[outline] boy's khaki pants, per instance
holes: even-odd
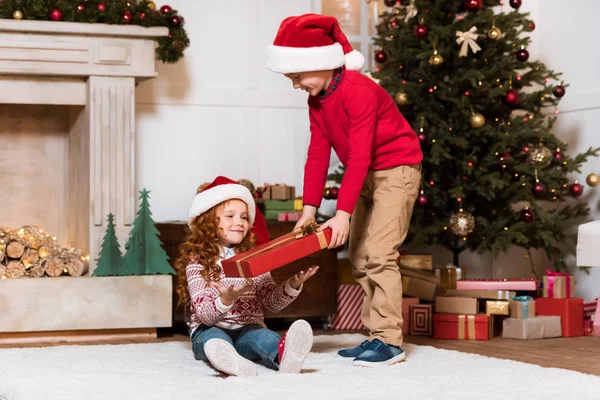
[[[353,265],[353,276],[363,289],[364,297],[361,316],[363,324],[370,332],[369,340],[379,339],[387,344],[398,346],[403,345],[402,324],[402,284],[400,271],[397,265],[398,249],[407,235],[414,205],[421,181],[421,164],[400,166],[381,171],[370,171],[365,179],[359,199],[351,218],[349,252],[349,258]]]

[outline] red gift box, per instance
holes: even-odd
[[[410,323],[411,319],[410,310],[410,306],[420,304],[420,299],[413,297],[403,297],[402,302],[402,315],[403,319],[402,332],[404,334],[410,334]]]
[[[330,242],[332,232],[329,227],[323,231],[314,233],[306,234],[300,229],[294,231],[256,247],[246,252],[237,255],[221,262],[225,276],[232,277],[252,278],[268,272],[326,248]]]
[[[410,313],[410,335],[417,335],[432,336],[432,304],[419,304],[417,305],[409,305]]]
[[[584,336],[593,336],[595,335],[594,330],[593,321],[591,320],[584,320]]]
[[[584,320],[592,320],[597,308],[598,298],[594,299],[596,300],[590,301],[584,301]]]
[[[445,314],[436,313],[433,317],[434,332],[433,337],[436,339],[455,339],[478,340],[489,340],[493,335],[493,320],[487,315],[467,315]]]
[[[337,312],[332,321],[331,328],[334,330],[364,330],[366,329],[362,323],[361,316],[362,307],[364,294],[361,286],[357,284],[339,284],[337,292]]]
[[[544,315],[561,316],[561,325],[563,337],[571,337],[582,336],[584,335],[583,312],[583,299],[577,298],[565,298],[561,299],[549,298],[535,298],[536,306],[536,315]]]

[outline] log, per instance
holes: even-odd
[[[40,258],[43,259],[50,257],[51,251],[49,247],[45,245],[43,245],[39,247],[38,252]]]
[[[44,268],[40,263],[33,265],[26,269],[25,275],[28,277],[37,278],[42,277],[44,274]]]
[[[21,258],[21,262],[26,266],[32,266],[38,263],[39,259],[39,254],[37,250],[31,248],[27,248]]]
[[[64,271],[65,267],[63,264],[61,259],[55,258],[44,259],[43,264],[44,270],[47,275],[53,277],[57,277],[61,275]]]
[[[25,270],[26,272],[25,265],[23,264],[17,260],[11,260],[7,265],[7,274],[9,278],[20,278],[24,276],[25,276]]]
[[[5,256],[5,254],[1,251],[2,249],[0,248],[0,263],[4,262]]]
[[[0,279],[4,277],[6,277],[5,276],[7,272],[6,265],[0,263]]]
[[[12,241],[7,245],[6,252],[8,257],[11,258],[16,259],[20,259],[23,255],[25,251],[25,246],[21,243],[17,241]]]
[[[67,270],[67,271],[70,276],[77,277],[79,277],[83,275],[87,270],[87,266],[84,262],[80,260],[75,258],[73,258],[66,260]]]

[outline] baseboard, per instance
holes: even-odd
[[[55,331],[25,332],[8,332],[0,333],[0,346],[5,347],[24,345],[38,345],[83,344],[91,344],[112,343],[124,341],[129,343],[134,342],[143,342],[158,338],[156,328],[135,328],[133,329],[117,329],[95,330],[77,330]]]

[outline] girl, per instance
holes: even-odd
[[[256,206],[252,195],[247,188],[224,177],[218,177],[196,195],[189,212],[188,223],[190,230],[185,242],[180,246],[180,258],[175,262],[179,280],[177,290],[180,297],[180,302],[190,307],[191,314],[190,333],[195,359],[207,361],[216,369],[230,375],[241,376],[253,376],[257,374],[256,365],[251,361],[261,361],[266,367],[288,373],[298,373],[312,346],[312,331],[310,325],[304,320],[295,321],[283,337],[265,327],[263,309],[273,312],[280,311],[296,299],[301,291],[303,283],[317,272],[318,267],[313,267],[290,278],[282,285],[276,285],[269,272],[250,280],[239,278],[226,278],[220,264],[222,260],[251,249],[255,242],[255,236],[250,230],[256,215]]]

